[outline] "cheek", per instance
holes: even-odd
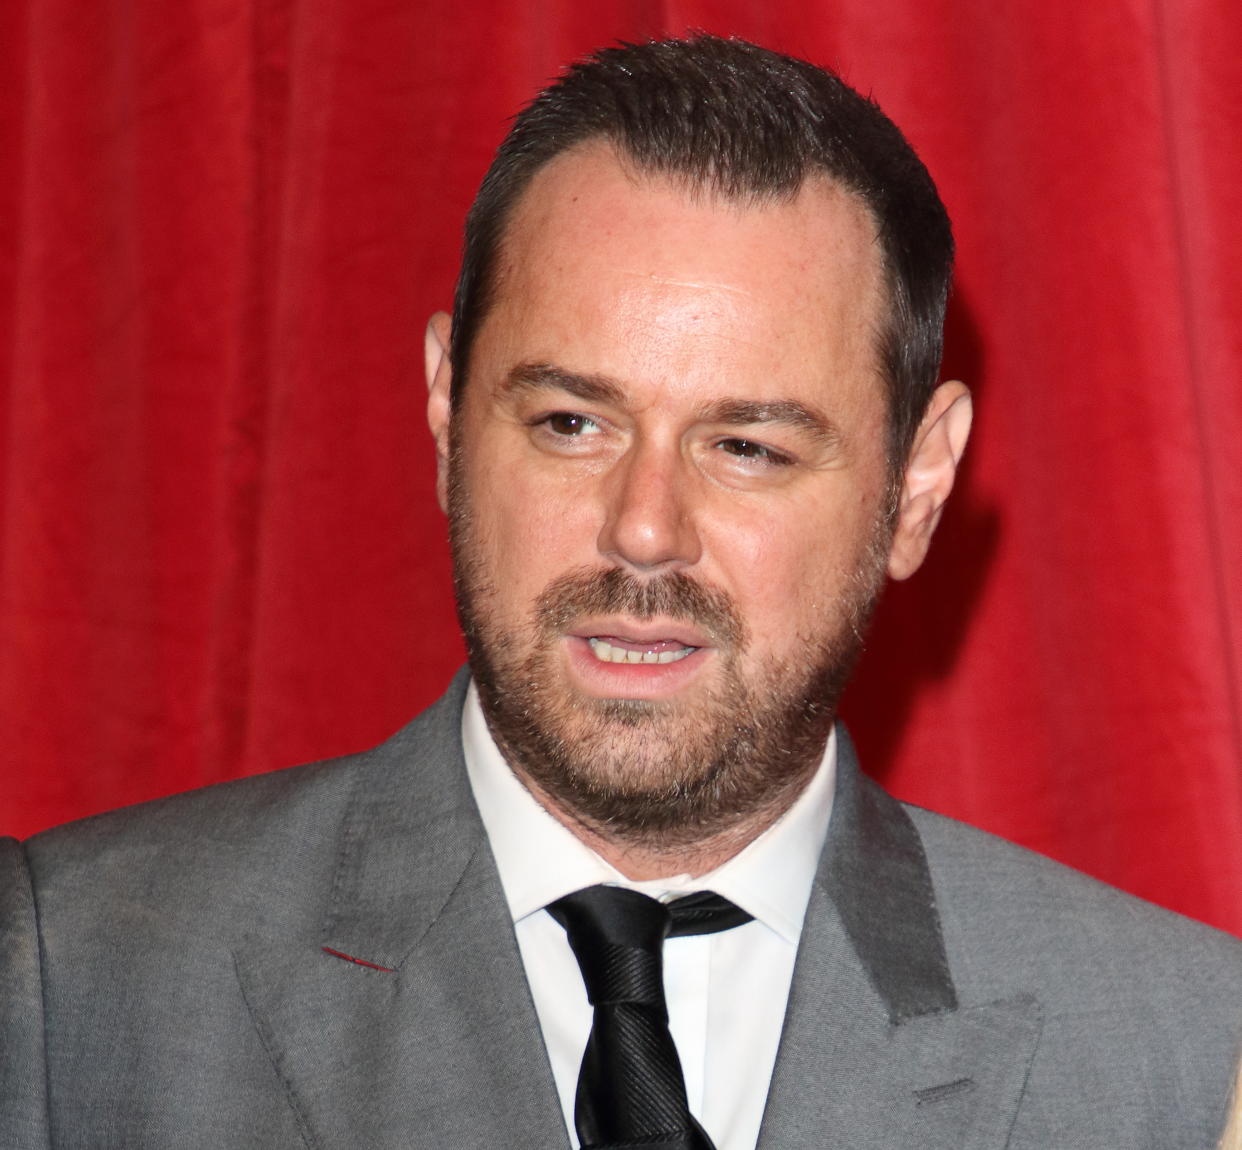
[[[591,510],[591,500],[585,492],[543,482],[528,468],[493,468],[472,476],[470,501],[476,541],[500,570],[497,586],[502,595],[539,591],[571,567],[591,562],[598,528]]]
[[[766,631],[771,642],[783,633],[794,643],[799,637],[815,633],[837,604],[866,558],[871,526],[870,503],[852,501],[827,515],[822,508],[790,508],[787,514],[769,515],[740,527],[737,523],[719,539],[716,549],[718,577],[748,618],[749,625],[755,635]]]
[[[787,526],[768,515],[742,523],[734,522],[717,536],[708,550],[714,560],[704,565],[703,576],[718,584],[731,596],[742,613],[753,636],[772,631],[773,624],[796,611],[796,599],[806,593],[808,580],[823,576],[816,568],[811,543],[793,522]]]

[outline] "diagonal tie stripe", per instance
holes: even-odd
[[[739,925],[752,917],[715,893],[703,892],[666,904],[625,888],[594,886],[556,900],[546,909],[564,928],[580,967],[595,1017],[581,1067],[575,1106],[575,1123],[583,1150],[621,1150],[625,1147],[678,1150],[713,1150],[711,1142],[689,1111],[681,1065],[669,1028],[663,982],[662,949],[665,936],[709,933]]]

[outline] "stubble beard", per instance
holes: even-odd
[[[862,649],[865,631],[882,584],[890,530],[879,521],[837,603],[825,606],[833,625],[819,635],[802,637],[803,658],[769,661],[746,677],[739,666],[750,641],[738,611],[727,594],[679,571],[641,578],[618,568],[578,568],[555,580],[537,598],[530,618],[510,629],[493,617],[494,581],[473,531],[458,450],[454,452],[449,488],[449,515],[457,605],[474,680],[492,737],[515,772],[567,816],[605,839],[654,852],[672,852],[782,813],[803,789],[821,758],[843,690]],[[656,618],[690,623],[711,637],[720,665],[714,686],[700,692],[694,702],[597,698],[565,690],[557,649],[572,621],[589,615],[622,615],[641,620]]]

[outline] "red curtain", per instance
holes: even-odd
[[[891,592],[846,709],[869,768],[899,794],[994,830],[1178,910],[1242,933],[1242,385],[1242,238],[1242,23],[1233,0],[1145,0],[997,5],[976,0],[477,1],[450,9],[421,0],[11,0],[0,8],[0,727],[0,831],[19,834],[121,803],[372,744],[436,695],[461,657],[422,409],[421,336],[426,314],[450,300],[462,215],[510,113],[567,58],[609,41],[698,28],[744,35],[833,66],[888,108],[929,162],[957,224],[961,256],[946,367],[976,388],[979,410],[969,466],[926,571]]]

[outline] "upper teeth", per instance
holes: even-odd
[[[629,663],[666,664],[685,658],[697,648],[687,646],[679,649],[657,652],[653,650],[634,650],[613,646],[603,639],[592,637],[588,642],[595,657],[601,661],[615,663]]]

